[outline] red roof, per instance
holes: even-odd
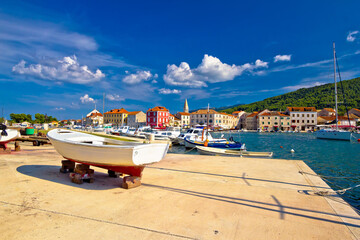
[[[135,115],[141,112],[142,111],[135,111],[131,112],[128,112],[128,115]]]
[[[182,112],[178,112],[178,114],[183,115],[190,115],[190,113]]]
[[[335,112],[335,110],[331,108],[324,108],[323,110],[330,112]]]
[[[247,118],[257,116],[258,114],[258,112],[253,112],[253,113],[247,116]]]
[[[103,116],[101,113],[92,113],[90,116],[90,117]]]
[[[157,107],[151,108],[147,111],[154,111],[152,112],[159,111],[165,111],[169,112],[169,110],[164,107],[159,106],[155,106]]]

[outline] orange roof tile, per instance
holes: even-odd
[[[190,115],[190,113],[180,112],[178,112],[178,114],[183,115]]]
[[[164,107],[160,106],[155,106],[157,107],[151,108],[147,111],[154,111],[152,112],[157,111],[165,111],[169,112],[169,110]]]
[[[208,110],[206,109],[202,109],[198,110],[194,112],[191,113],[191,115],[198,114],[207,114],[208,112]],[[209,109],[209,114],[218,114],[220,113],[212,109]]]
[[[254,117],[258,115],[258,112],[253,112],[253,113],[247,116],[247,118]]]
[[[128,112],[128,115],[135,115],[141,112],[142,111],[135,111],[131,112]]]
[[[90,116],[90,117],[103,116],[101,113],[92,113]]]
[[[105,113],[106,114],[122,113],[128,113],[128,111],[123,108],[119,109],[113,109]]]
[[[335,112],[335,110],[331,108],[326,108],[322,109],[325,110],[329,112]]]

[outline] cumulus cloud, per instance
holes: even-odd
[[[80,97],[81,102],[84,103],[95,103],[95,100],[92,98],[88,96],[90,95],[86,94],[84,96]]]
[[[58,111],[62,111],[67,110],[65,108],[61,107],[57,108],[59,107],[57,107],[54,109]]]
[[[159,76],[157,75],[158,74],[152,75],[150,71],[142,71],[142,70],[140,71],[135,72],[137,73],[129,74],[129,72],[127,71],[124,72],[128,74],[128,75],[123,78],[123,82],[131,85],[140,83],[144,81],[148,81],[152,79],[155,79]]]
[[[122,97],[119,96],[121,95],[115,94],[107,94],[106,97],[108,100],[113,101],[121,101],[126,100]]]
[[[163,77],[164,81],[168,84],[177,86],[200,87],[207,87],[207,82],[212,83],[223,82],[232,80],[236,77],[242,75],[246,71],[253,73],[253,71],[259,68],[268,68],[268,63],[258,59],[253,63],[248,63],[238,66],[234,64],[230,65],[222,62],[218,58],[205,54],[200,65],[197,68],[191,69],[188,63],[183,62],[178,66],[173,64],[167,66],[167,73]]]
[[[286,61],[290,61],[291,59],[291,55],[276,55],[274,58],[274,62]]]
[[[75,83],[78,84],[86,84],[96,82],[100,80],[106,76],[98,68],[94,73],[85,65],[80,65],[75,55],[73,56],[69,56],[55,62],[49,61],[45,64],[31,64],[27,66],[25,61],[21,60],[17,65],[13,66],[12,71],[15,73],[23,75],[27,75],[46,80]]]
[[[349,34],[347,36],[347,41],[350,42],[354,42],[356,38],[355,35],[356,35],[360,32],[356,30],[356,31],[349,32]]]
[[[176,89],[170,90],[172,89],[161,88],[160,90],[159,88],[159,93],[162,94],[180,94],[181,92],[181,90]]]

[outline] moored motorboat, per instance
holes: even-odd
[[[169,145],[167,144],[146,144],[135,142],[128,142],[116,140],[68,130],[55,129],[48,132],[47,136],[59,154],[60,154],[67,159],[76,162],[99,167],[133,176],[140,176],[145,166],[145,165],[158,162],[166,155]]]
[[[222,139],[204,140],[204,141],[193,139],[195,138],[188,138],[188,137],[184,139],[186,149],[187,148],[194,148],[197,146],[204,146],[216,148],[236,149],[244,149],[245,145],[239,142],[229,141],[225,140],[227,139]]]
[[[220,148],[207,147],[201,146],[196,146],[198,152],[203,155],[223,156],[227,156],[240,157],[244,156],[249,157],[271,157],[273,156],[273,152],[254,152],[238,150],[232,150]]]

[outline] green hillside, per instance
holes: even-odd
[[[242,110],[249,112],[257,111],[267,109],[271,110],[284,111],[288,106],[297,107],[316,107],[317,109],[328,108],[334,108],[335,103],[334,96],[334,83],[308,88],[303,88],[296,91],[273,97],[249,104],[240,105],[230,108],[222,110],[222,112],[232,113],[233,111]],[[345,97],[348,109],[360,107],[360,77],[350,80],[342,81],[343,83]],[[345,112],[343,93],[339,82],[338,90],[339,114],[344,114]]]

